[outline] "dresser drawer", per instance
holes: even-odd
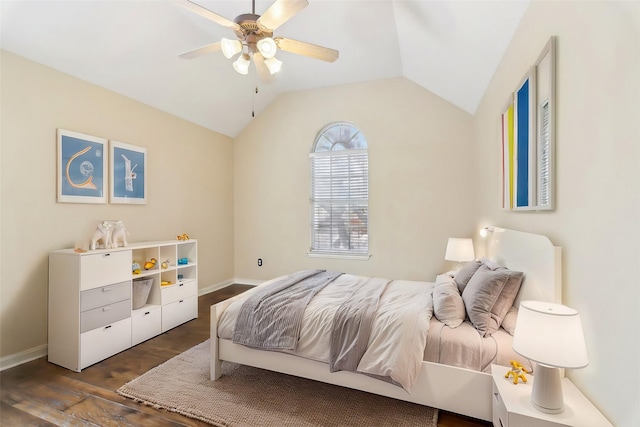
[[[161,306],[147,306],[144,308],[139,310],[135,310],[132,315],[132,345],[136,345],[161,333],[161,326],[162,322],[161,315]]]
[[[120,352],[131,346],[131,317],[112,324],[80,334],[81,362],[80,370]]]
[[[162,304],[164,305],[178,301],[193,296],[197,296],[197,283],[194,279],[190,281],[187,281],[162,288]]]
[[[198,313],[197,300],[197,296],[182,299],[162,307],[162,332],[164,332],[190,320],[197,318]]]
[[[80,311],[85,311],[111,304],[131,298],[131,280],[127,281],[83,291],[81,293],[81,304]]]
[[[91,289],[97,287],[125,281],[131,278],[132,255],[130,250],[108,252],[86,255],[81,256],[80,278],[81,290]]]
[[[81,333],[83,333],[113,323],[131,316],[131,299],[127,299],[122,301],[112,304],[85,311],[80,314],[81,318]]]

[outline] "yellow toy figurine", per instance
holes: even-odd
[[[505,374],[505,378],[509,378],[509,376],[513,376],[513,384],[518,384],[518,379],[522,379],[523,383],[527,383],[527,379],[525,375],[528,371],[516,360],[510,360],[509,362],[513,368]]]
[[[155,258],[151,258],[150,261],[145,262],[144,267],[145,271],[146,270],[152,269],[155,265],[157,261]]]
[[[185,233],[181,235],[179,235],[177,236],[177,240],[180,241],[184,241],[189,240],[189,236]]]

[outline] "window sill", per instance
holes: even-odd
[[[343,254],[331,253],[313,252],[309,252],[308,255],[309,257],[320,258],[336,259],[357,260],[361,260],[365,261],[370,259],[371,254]]]

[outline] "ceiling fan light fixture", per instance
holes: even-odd
[[[265,64],[269,70],[270,74],[272,75],[280,71],[283,62],[274,57],[271,58],[269,58],[264,61]]]
[[[245,75],[247,76],[250,63],[250,58],[248,54],[245,53],[239,57],[233,64],[233,68],[240,74]]]
[[[221,43],[221,49],[224,56],[229,59],[238,53],[242,52],[242,43],[238,40],[233,40],[225,38],[222,38]]]
[[[266,37],[259,40],[256,44],[256,46],[265,59],[273,58],[276,53],[277,49],[276,43],[272,37]]]

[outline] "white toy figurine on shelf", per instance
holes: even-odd
[[[127,246],[126,235],[126,230],[122,221],[120,220],[103,220],[98,225],[91,238],[90,245],[90,250],[95,250],[98,242],[102,242],[103,248],[108,249],[118,247],[118,242],[122,241],[122,246]]]
[[[119,246],[118,243],[121,242],[123,247],[127,245],[126,234],[126,230],[124,224],[120,219],[116,221],[112,221],[112,226],[113,228],[111,232],[111,247],[116,248]]]

